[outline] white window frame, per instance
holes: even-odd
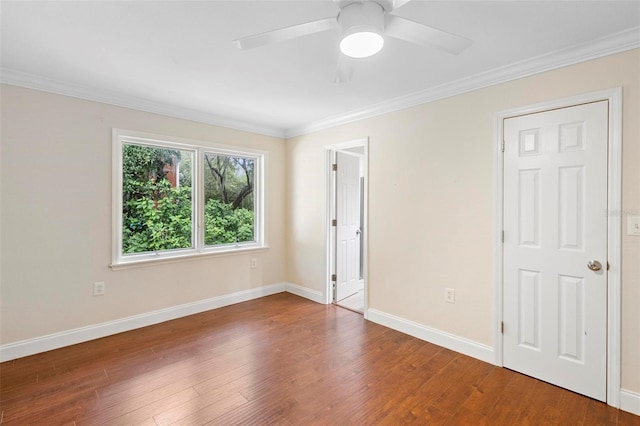
[[[219,144],[213,144],[185,139],[118,129],[113,129],[112,136],[112,259],[111,268],[115,269],[158,262],[185,260],[195,257],[228,254],[267,249],[265,234],[265,176],[267,152],[248,148],[240,148]],[[193,152],[192,174],[192,247],[188,248],[131,254],[122,254],[123,195],[122,190],[123,181],[122,158],[123,146],[131,144]],[[210,153],[254,159],[254,241],[211,246],[206,246],[204,240],[204,153]]]

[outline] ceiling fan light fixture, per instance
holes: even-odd
[[[368,1],[363,3],[355,2],[344,7],[338,17],[338,23],[342,32],[342,39],[340,43],[340,50],[345,55],[354,58],[363,58],[371,56],[379,52],[382,48],[384,44],[384,39],[382,36],[384,25],[384,10],[381,5],[373,1]]]
[[[363,58],[371,56],[379,52],[382,48],[384,44],[384,40],[382,36],[375,32],[361,31],[363,32],[356,32],[346,36],[340,42],[340,51],[347,56],[354,58]]]

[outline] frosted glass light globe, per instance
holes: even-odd
[[[379,52],[382,48],[384,44],[384,39],[379,33],[365,31],[361,32],[355,32],[344,37],[340,43],[340,51],[347,56],[354,58],[363,58],[371,56]]]

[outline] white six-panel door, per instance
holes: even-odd
[[[505,151],[504,158],[503,333],[503,366],[602,401],[606,400],[607,262],[607,188],[608,101],[593,103],[506,119],[504,124]]]
[[[337,242],[336,253],[336,301],[339,301],[357,292],[360,286],[360,204],[359,190],[360,186],[360,160],[358,156],[338,151],[337,156],[336,195],[336,211],[337,227],[336,238]]]

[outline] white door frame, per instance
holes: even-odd
[[[608,183],[608,211],[601,214],[607,214],[608,239],[607,246],[609,262],[607,300],[607,404],[618,408],[620,404],[620,347],[621,325],[621,196],[622,171],[622,87],[611,89],[520,107],[498,112],[495,117],[495,184],[494,261],[494,327],[493,334],[495,357],[495,365],[503,366],[503,346],[501,328],[503,316],[503,252],[502,248],[503,212],[503,188],[504,158],[502,150],[503,138],[503,121],[508,118],[604,100],[609,101]]]
[[[323,292],[323,299],[327,305],[333,302],[333,291],[331,278],[333,263],[332,257],[334,253],[333,247],[335,238],[331,221],[334,217],[333,199],[334,199],[335,184],[334,175],[332,171],[333,155],[335,151],[359,147],[363,147],[364,151],[364,192],[363,219],[364,225],[362,245],[363,260],[364,296],[364,313],[365,320],[368,316],[368,236],[369,232],[368,223],[368,178],[369,156],[369,137],[324,146],[325,193],[324,200],[325,268],[325,284]]]

